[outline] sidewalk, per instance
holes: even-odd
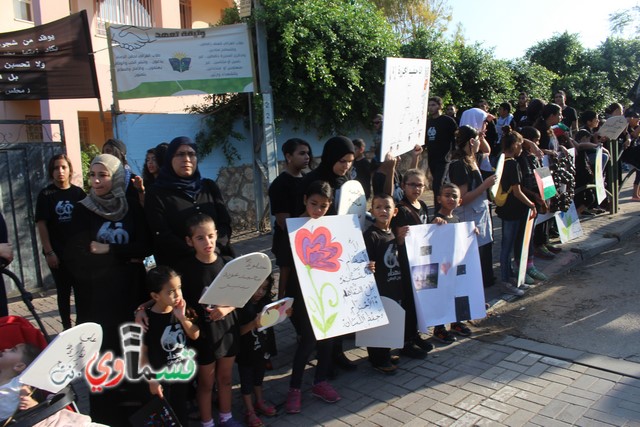
[[[330,405],[313,398],[310,392],[312,375],[306,375],[303,387],[302,414],[284,415],[283,406],[288,388],[288,374],[295,346],[295,332],[288,321],[276,327],[279,354],[273,358],[274,370],[268,371],[265,380],[265,395],[280,408],[278,417],[262,419],[269,425],[281,426],[412,425],[418,426],[431,425],[507,425],[512,426],[531,425],[550,426],[573,425],[640,425],[640,364],[508,336],[498,340],[490,336],[463,338],[451,345],[434,349],[425,360],[401,359],[397,375],[385,376],[373,370],[367,361],[366,350],[354,347],[353,340],[345,340],[344,344],[348,357],[359,365],[355,372],[341,373],[332,383],[343,398],[338,404]],[[536,261],[536,266],[548,275],[555,276],[572,268],[640,231],[640,203],[630,202],[631,183],[627,182],[621,195],[620,212],[615,216],[603,215],[582,221],[584,236],[562,246],[563,250],[553,261]],[[263,252],[270,256],[271,236],[254,233],[238,237],[235,246],[239,253]],[[34,300],[34,304],[50,333],[58,333],[62,327],[56,315],[55,295]],[[505,304],[514,297],[502,295],[497,285],[486,290],[487,301],[490,305]],[[10,304],[10,313],[32,318],[21,301]],[[495,222],[494,266],[499,254],[500,220]],[[242,419],[242,407],[239,390],[235,390],[234,412],[237,419]],[[426,199],[431,206],[432,198],[428,195]]]

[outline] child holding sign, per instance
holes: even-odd
[[[317,341],[314,333],[304,301],[297,274],[291,274],[286,289],[285,295],[294,298],[293,312],[291,318],[299,339],[293,361],[289,390],[286,403],[286,412],[290,414],[301,413],[301,386],[306,364],[315,348],[317,360],[312,391],[313,395],[329,403],[335,403],[342,398],[327,380],[333,344],[332,338]],[[333,191],[328,182],[322,181],[314,181],[307,187],[303,199],[305,210],[303,217],[319,218],[325,215],[332,205]]]
[[[264,425],[255,412],[271,417],[277,413],[275,407],[264,400],[262,385],[265,373],[265,358],[268,354],[267,347],[267,330],[258,331],[261,326],[260,315],[262,310],[272,299],[271,291],[274,283],[274,278],[270,275],[258,289],[250,300],[243,308],[238,310],[240,329],[240,339],[239,352],[236,360],[240,377],[242,395],[245,406],[245,422],[248,427],[260,427]],[[252,399],[252,391],[255,395],[256,400],[254,405]]]
[[[398,210],[395,205],[393,198],[388,194],[380,193],[373,196],[371,213],[376,222],[365,231],[363,235],[369,258],[373,267],[376,283],[381,296],[387,297],[399,303],[403,300],[403,293],[407,286],[403,285],[403,278],[398,257],[399,247],[404,245],[404,239],[408,231],[408,226],[399,227],[395,236],[390,226],[392,218],[396,216]],[[394,362],[397,362],[397,356],[393,357],[389,348],[367,347],[370,362],[376,370],[385,374],[396,374],[397,367]]]
[[[214,382],[217,382],[220,426],[235,426],[240,425],[232,416],[232,374],[235,357],[238,352],[239,329],[237,322],[237,314],[234,307],[220,306],[204,307],[198,302],[206,287],[209,286],[230,259],[221,255],[216,245],[217,233],[216,225],[211,217],[205,214],[196,214],[187,220],[185,226],[187,232],[186,243],[195,250],[195,256],[180,262],[177,268],[182,277],[184,299],[188,305],[194,308],[199,319],[200,337],[193,343],[197,353],[198,368],[196,397],[198,404],[202,427],[213,427],[214,423],[211,405]],[[144,305],[137,309],[136,322],[147,324]]]

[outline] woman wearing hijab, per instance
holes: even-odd
[[[306,174],[300,183],[297,193],[296,212],[294,213],[298,216],[304,212],[304,207],[303,200],[305,192],[310,184],[318,180],[328,182],[334,191],[334,201],[326,215],[335,215],[337,212],[337,204],[340,198],[339,193],[340,188],[345,182],[349,180],[348,173],[355,158],[355,148],[351,140],[344,136],[336,136],[329,139],[324,145],[320,164],[317,168]]]
[[[185,237],[187,233],[185,226],[186,220],[197,213],[207,214],[214,220],[218,233],[218,244],[224,254],[231,254],[232,250],[230,245],[231,229],[231,219],[223,200],[221,191],[214,181],[201,177],[198,167],[196,145],[190,138],[182,136],[173,139],[168,147],[161,170],[154,185],[147,189],[145,196],[145,212],[154,240],[154,255],[158,265],[167,265],[176,268],[182,259],[193,256],[193,249],[186,244]]]
[[[144,214],[137,202],[129,203],[125,194],[125,170],[119,159],[110,154],[102,154],[95,157],[91,164],[89,176],[91,187],[88,196],[79,202],[74,211],[71,230],[64,256],[77,282],[76,303],[77,323],[94,322],[101,325],[103,333],[101,352],[111,351],[116,355],[121,355],[121,349],[119,329],[122,324],[131,321],[135,307],[144,300],[144,281],[145,271],[142,259],[149,254],[148,235]],[[125,425],[132,409],[141,403],[136,400],[140,388],[128,383],[118,385],[116,389],[90,394],[91,415],[94,421],[109,425]],[[122,406],[125,396],[128,401],[134,400],[137,404]]]
[[[131,320],[131,314],[144,295],[144,278],[145,272],[142,260],[150,253],[148,240],[148,234],[143,211],[136,203],[128,203],[125,193],[125,172],[122,164],[114,155],[102,154],[95,157],[91,164],[89,175],[91,188],[88,196],[78,202],[72,221],[72,234],[69,238],[65,254],[78,284],[76,299],[77,323],[96,322],[103,326],[103,348],[114,349],[119,348],[118,328],[121,323]]]

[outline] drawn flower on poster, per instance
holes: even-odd
[[[300,229],[295,235],[295,247],[297,256],[305,266],[308,275],[314,291],[315,297],[310,299],[311,319],[315,326],[326,336],[333,325],[338,314],[337,308],[339,295],[337,289],[333,284],[326,282],[318,286],[313,279],[312,270],[320,270],[328,272],[337,272],[340,268],[339,258],[342,253],[342,245],[338,242],[332,242],[331,232],[325,227],[320,227],[315,230]]]

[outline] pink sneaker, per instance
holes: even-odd
[[[326,381],[323,381],[316,384],[312,387],[312,395],[321,399],[329,403],[334,403],[342,399],[335,389]]]
[[[286,402],[285,407],[287,414],[297,414],[301,412],[301,393],[300,389],[290,388],[288,393]]]

